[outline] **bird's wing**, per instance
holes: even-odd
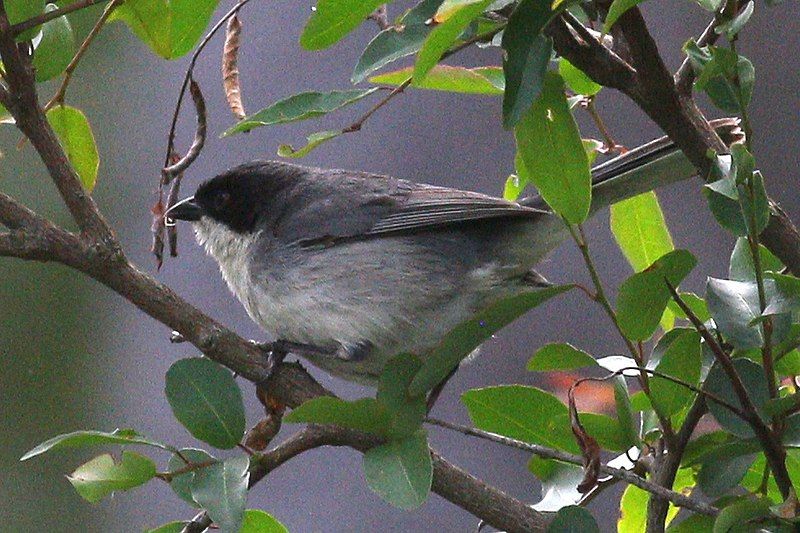
[[[352,189],[352,194],[343,195],[341,201],[309,193],[302,206],[297,206],[303,211],[302,216],[289,216],[280,232],[284,240],[308,246],[412,232],[473,221],[498,218],[532,218],[549,215],[549,213],[483,194],[410,182],[381,176],[355,175],[341,175],[343,187]],[[305,220],[304,228],[292,227],[294,220]]]

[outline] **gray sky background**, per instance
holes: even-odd
[[[163,375],[174,360],[196,354],[190,347],[169,345],[169,331],[105,289],[63,268],[0,259],[0,391],[0,444],[0,523],[9,531],[130,531],[193,515],[165,484],[154,483],[92,506],[79,498],[62,476],[97,453],[85,450],[48,455],[20,465],[16,459],[38,442],[64,431],[129,427],[179,446],[196,443],[172,416],[163,393]],[[119,23],[106,28],[81,65],[68,94],[67,102],[84,110],[93,125],[101,155],[100,176],[95,196],[134,260],[193,303],[250,339],[264,338],[224,286],[214,263],[195,245],[188,227],[181,230],[181,256],[156,273],[148,251],[150,214],[169,121],[187,58],[168,63],[155,56]],[[344,136],[316,150],[303,162],[314,165],[364,170],[498,195],[513,164],[513,138],[500,127],[500,99],[410,90],[374,116],[360,133]],[[461,531],[476,527],[476,519],[433,494],[421,509],[405,513],[382,502],[364,485],[360,455],[345,449],[320,449],[304,455],[275,472],[250,495],[250,506],[270,511],[293,531]],[[800,209],[795,189],[798,154],[799,65],[797,39],[798,3],[788,1],[770,10],[760,1],[739,47],[756,65],[756,90],[751,110],[755,133],[755,153],[771,193],[797,221]],[[253,1],[243,12],[244,32],[240,63],[245,104],[250,112],[302,90],[348,88],[351,69],[375,28],[368,24],[327,52],[304,52],[296,42],[313,2]],[[529,356],[544,343],[564,339],[598,356],[617,353],[623,348],[598,308],[577,293],[566,295],[526,315],[486,345],[481,358],[461,370],[448,386],[434,414],[460,423],[469,421],[457,398],[466,389],[505,383],[542,383],[523,368]],[[195,74],[207,96],[211,134],[205,150],[184,181],[187,194],[203,179],[250,159],[273,157],[279,143],[301,144],[308,133],[347,125],[370,104],[364,102],[318,121],[262,129],[226,140],[216,136],[233,122],[223,99],[219,70],[221,39],[214,39]],[[705,275],[724,276],[733,239],[712,223],[697,181],[668,188],[660,195],[676,245],[691,250],[701,260],[687,286],[701,292]],[[521,499],[538,500],[538,482],[526,470],[528,455],[432,428],[432,443],[449,459]],[[58,221],[69,223],[31,146],[17,150],[18,132],[6,125],[0,131],[0,188]],[[709,16],[691,2],[660,1],[645,3],[645,15],[671,69],[680,65],[680,44],[703,29]],[[599,96],[599,108],[618,140],[630,147],[660,135],[659,130],[622,96],[606,90]],[[609,233],[606,212],[588,224],[589,239],[603,278],[612,288],[631,273]],[[566,243],[540,267],[547,277],[558,282],[587,280],[578,252]],[[498,49],[461,53],[452,63],[472,65],[501,63]],[[317,373],[323,383],[349,398],[365,395],[367,391]],[[613,526],[617,510],[602,501],[592,507],[606,529]],[[190,110],[181,125],[178,147],[185,149],[194,132]],[[258,419],[258,408],[249,385],[243,386],[252,424]],[[584,136],[598,136],[585,116],[579,114]],[[86,32],[88,16],[81,16],[76,24]],[[48,97],[55,87],[47,85],[42,92]]]

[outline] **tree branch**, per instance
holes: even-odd
[[[2,2],[0,2],[0,57],[5,68],[5,78],[8,84],[8,94],[4,96],[9,111],[15,119],[17,127],[28,137],[45,164],[65,203],[84,234],[92,238],[96,243],[112,253],[121,254],[118,242],[112,231],[100,213],[92,198],[83,187],[77,174],[67,159],[39,104],[34,76],[28,44],[15,42]]]
[[[109,1],[107,0],[81,0],[53,11],[44,13],[16,24],[11,27],[12,36],[16,36],[25,31],[67,14],[99,4]]]

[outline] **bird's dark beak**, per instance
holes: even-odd
[[[167,222],[177,220],[192,221],[192,222],[200,220],[204,212],[201,206],[195,202],[194,196],[185,199],[179,202],[166,211],[165,216]]]

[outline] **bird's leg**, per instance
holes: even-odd
[[[445,378],[441,381],[429,392],[428,397],[426,403],[426,413],[430,413],[432,409],[439,397],[444,388],[448,382],[456,372],[460,365],[456,365]]]

